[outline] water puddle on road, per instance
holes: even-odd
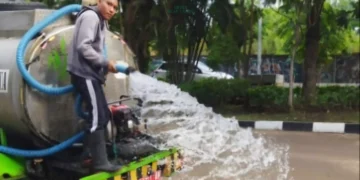
[[[183,149],[185,160],[185,169],[181,172],[175,175],[172,179],[200,180],[221,179],[249,179],[254,180],[275,179],[279,180],[284,179],[288,179],[289,169],[289,146],[276,144],[267,140],[260,136],[254,136],[254,133],[249,129],[244,129],[239,127],[236,119],[232,118],[226,118],[213,112],[212,109],[198,103],[198,101],[187,93],[182,91],[176,86],[155,79],[146,75],[137,72],[130,75],[130,94],[135,97],[140,97],[144,102],[141,112],[142,119],[148,119],[149,133],[153,136],[163,139],[165,143],[160,145],[161,148],[176,147]]]

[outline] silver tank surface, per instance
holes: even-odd
[[[16,31],[11,31],[6,24],[2,24],[0,19],[0,45],[1,49],[0,54],[0,127],[5,129],[5,131],[15,133],[23,137],[42,143],[51,143],[64,141],[72,136],[81,130],[80,119],[76,116],[74,108],[75,95],[71,94],[56,96],[52,96],[41,93],[27,85],[17,68],[16,61],[16,53],[18,44],[24,32],[31,27],[29,24],[18,26]],[[30,74],[41,83],[54,87],[64,86],[70,84],[70,79],[69,75],[66,71],[66,66],[67,46],[70,42],[73,32],[74,27],[68,17],[54,23],[43,31],[43,35],[33,40],[29,45],[26,54],[25,59]],[[106,36],[106,40],[108,59],[126,63],[132,66],[137,67],[134,60],[134,55],[124,41],[122,41],[118,35],[108,31]],[[128,78],[119,72],[118,74],[108,74],[105,89],[106,96],[108,101],[113,101],[118,100],[120,96],[128,94]],[[38,15],[39,12],[47,14],[52,12],[49,10],[32,10],[34,11],[0,12],[1,17],[8,12],[8,18],[14,17],[18,18],[23,16],[24,13],[28,15],[33,14],[33,24],[39,21],[35,18],[44,17],[44,14]],[[14,24],[18,19],[13,19]],[[17,13],[21,15],[13,15]]]

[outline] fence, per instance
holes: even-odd
[[[359,77],[360,63],[359,53],[346,56],[334,56],[334,61],[326,67],[323,67],[318,76],[318,82],[323,83],[360,83]],[[285,82],[289,82],[290,64],[290,58],[285,55],[263,55],[262,57],[261,70],[262,74],[283,74]],[[303,79],[303,69],[302,64],[294,63],[294,79],[296,83],[301,83]],[[257,56],[251,56],[250,61],[249,74],[257,74]],[[227,68],[223,67],[219,70],[225,71],[236,76],[239,74],[237,68]]]

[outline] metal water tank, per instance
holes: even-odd
[[[56,96],[49,96],[29,87],[23,79],[17,67],[16,60],[17,47],[23,34],[35,24],[46,16],[53,12],[53,10],[37,9],[35,10],[11,11],[0,11],[0,45],[1,49],[0,54],[0,127],[4,128],[8,133],[13,133],[33,141],[39,144],[49,144],[61,142],[69,138],[81,130],[79,118],[76,116],[74,108],[75,95],[71,94]],[[70,84],[70,79],[66,69],[66,47],[70,42],[74,28],[72,18],[69,15],[55,22],[43,30],[41,34],[32,40],[27,49],[25,59],[25,63],[30,74],[41,83],[55,87],[64,86]],[[108,59],[121,61],[137,68],[137,66],[134,60],[134,55],[125,42],[121,40],[121,37],[107,30],[106,40]],[[115,101],[122,95],[128,95],[128,78],[119,72],[118,74],[108,74],[106,85],[104,88],[106,95],[108,101]]]
[[[35,2],[23,0],[0,0],[0,11],[10,11],[25,10],[42,9],[47,9],[47,5],[43,3],[39,2]]]

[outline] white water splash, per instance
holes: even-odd
[[[198,101],[187,93],[180,90],[177,86],[169,84],[139,73],[134,73],[130,75],[130,92],[131,96],[139,97],[144,101],[144,105],[141,111],[141,118],[148,119],[148,123],[151,135],[164,139],[166,143],[161,146],[162,148],[177,147],[183,150],[185,158],[185,169],[173,178],[175,179],[197,179],[195,180],[206,179],[287,179],[289,171],[288,152],[289,147],[277,145],[266,140],[262,137],[255,137],[251,130],[240,128],[236,119],[232,118],[226,118],[213,112],[212,109],[198,103]]]

